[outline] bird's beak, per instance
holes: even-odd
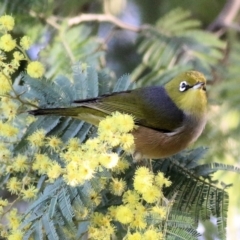
[[[193,89],[198,89],[203,88],[201,89],[206,90],[205,85],[205,83],[203,82],[200,82],[196,83],[193,87]]]

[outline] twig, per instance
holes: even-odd
[[[100,22],[109,22],[113,24],[119,28],[135,32],[140,32],[142,29],[141,25],[140,27],[132,25],[129,24],[124,22],[112,15],[108,14],[82,14],[79,16],[71,18],[67,21],[69,26],[71,27],[71,26],[79,24],[82,22],[91,22],[95,21]]]
[[[68,43],[65,38],[64,33],[60,33],[60,38],[65,49],[70,59],[72,64],[76,63],[75,62],[75,58]]]
[[[57,18],[53,16],[52,16],[48,18],[46,18],[43,14],[39,14],[32,10],[30,10],[29,13],[29,15],[35,18],[38,18],[44,21],[45,22],[46,22],[50,25],[54,27],[54,28],[59,30],[61,26],[57,23]]]
[[[2,73],[6,78],[7,79],[12,91],[13,91],[13,92],[15,96],[13,96],[9,94],[10,95],[6,95],[4,96],[12,99],[15,99],[22,103],[24,105],[29,105],[33,107],[38,108],[38,106],[34,104],[31,103],[31,102],[21,99],[21,95],[25,93],[26,92],[24,92],[20,94],[18,94],[15,90],[13,86],[10,78],[3,72]]]
[[[231,23],[233,24],[228,24],[227,27],[230,28],[231,28],[239,32],[240,32],[240,25],[235,23]]]
[[[178,193],[178,192],[179,191],[175,192],[170,200],[168,200],[167,205],[166,220],[164,222],[163,229],[162,233],[163,231],[163,237],[166,238],[167,232],[167,225],[168,227],[167,223],[169,218],[170,212],[174,203],[175,200]],[[166,203],[166,200],[165,201]]]
[[[240,6],[240,0],[227,0],[222,10],[214,21],[209,25],[207,29],[210,31],[217,31],[227,27],[231,26],[232,22],[237,14],[239,10]]]
[[[81,14],[81,15],[71,18],[70,17],[67,21],[67,25],[70,27],[77,25],[83,22],[95,22],[93,21],[102,22],[108,22],[113,24],[115,28],[118,28],[138,33],[143,30],[145,26],[135,26],[124,22],[114,16],[110,14]],[[38,14],[32,10],[28,13],[32,16],[36,18],[39,18],[44,21],[48,24],[56,29],[60,32],[60,37],[63,45],[72,63],[76,62],[73,54],[67,42],[63,33],[61,33],[61,25],[57,22],[62,20],[56,17],[57,16],[52,16],[47,18],[42,14]],[[105,40],[108,41],[111,36],[111,35]]]
[[[6,210],[2,213],[1,217],[5,216],[9,211],[11,211],[12,208],[15,203],[19,200],[20,200],[20,196],[18,196],[15,200],[8,205],[7,210]]]

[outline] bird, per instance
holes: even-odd
[[[76,118],[97,126],[101,120],[117,111],[121,113],[129,114],[133,116],[136,127],[132,132],[134,139],[134,158],[138,161],[142,159],[159,159],[169,157],[185,149],[200,136],[205,126],[207,117],[207,106],[206,79],[204,75],[197,71],[187,71],[179,74],[163,86],[149,86],[141,88],[108,94],[103,95],[95,98],[91,98],[83,100],[74,100],[76,106],[63,108],[49,108],[32,110],[28,112],[36,116],[41,115],[55,115],[66,116]]]

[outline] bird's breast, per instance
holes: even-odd
[[[166,133],[142,126],[139,126],[135,131],[134,129],[133,134],[135,141],[135,156],[136,160],[146,158],[156,159],[170,156],[175,154],[186,148],[189,144],[193,143],[201,134],[205,126],[206,120],[205,115],[200,119],[196,119],[187,115],[182,126],[174,131],[169,133]]]

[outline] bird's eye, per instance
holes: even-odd
[[[189,86],[186,81],[182,81],[179,86],[179,91],[181,91],[182,92],[187,90]]]

